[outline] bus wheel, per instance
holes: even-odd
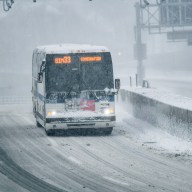
[[[38,127],[42,127],[42,126],[36,119],[36,126]]]
[[[53,136],[54,134],[54,130],[45,130],[45,131],[48,137],[49,136]]]
[[[109,127],[103,130],[104,135],[110,135],[112,133],[113,127]]]
[[[33,114],[36,119],[36,109],[37,108],[33,107]]]

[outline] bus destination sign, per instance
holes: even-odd
[[[65,57],[60,58],[62,57],[57,57],[54,59],[54,63],[57,64],[70,64],[71,62],[71,56],[63,56]]]
[[[97,62],[102,60],[100,56],[94,56],[92,57],[80,57],[80,61],[83,62]]]
[[[72,60],[72,57],[70,56],[64,56],[62,57],[55,57],[54,59],[54,63],[57,64],[71,64]],[[88,56],[84,57],[80,57],[79,60],[82,62],[99,62],[103,59],[102,58],[101,56]]]

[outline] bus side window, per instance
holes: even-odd
[[[34,52],[33,56],[32,60],[33,58],[32,63],[32,67],[33,65],[32,70],[33,77],[37,78],[37,72],[38,74],[37,69],[37,59],[36,55],[38,55]]]
[[[95,99],[95,97],[93,93],[91,92],[89,93],[88,94],[88,99],[93,100]]]
[[[39,52],[37,55],[37,62],[38,70],[38,74],[40,72],[41,60],[40,56],[41,56]]]

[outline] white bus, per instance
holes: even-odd
[[[115,90],[114,88],[113,69],[111,55],[108,49],[102,46],[81,45],[67,44],[62,44],[60,45],[51,45],[38,47],[33,51],[32,68],[32,90],[33,112],[38,127],[43,126],[47,134],[47,135],[68,134],[81,134],[81,133],[85,134],[90,132],[94,133],[111,134],[112,130],[115,125],[116,118],[115,113],[115,97],[120,87],[120,79],[115,79]]]

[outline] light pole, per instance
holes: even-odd
[[[143,81],[145,78],[145,69],[143,64],[143,60],[145,56],[145,52],[146,50],[144,44],[142,44],[142,39],[141,28],[142,30],[141,22],[140,17],[141,19],[141,10],[140,12],[141,7],[141,3],[136,2],[138,3],[135,4],[136,14],[136,21],[135,34],[135,38],[136,42],[134,52],[135,50],[135,56],[138,62],[137,65],[137,73],[138,81],[137,81],[139,86],[142,86],[143,82]]]

